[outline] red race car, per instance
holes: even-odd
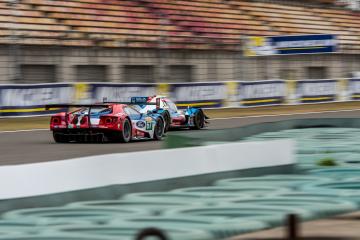
[[[134,108],[131,104],[140,104],[132,98],[132,102],[127,104],[119,103],[114,103],[94,104],[56,105],[46,106],[46,108],[76,108],[71,111],[59,113],[51,117],[50,126],[55,142],[61,143],[72,142],[103,142],[107,141],[118,142],[128,142],[132,140],[149,139],[161,140],[164,134],[165,122],[162,114],[152,111],[145,113],[141,113]]]

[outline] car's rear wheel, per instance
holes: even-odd
[[[196,129],[197,130],[202,129],[205,125],[205,117],[202,111],[197,111],[194,116],[194,127],[193,125],[192,129]]]
[[[154,130],[154,137],[152,137],[156,140],[161,140],[164,134],[164,130],[165,126],[164,125],[164,121],[160,118],[158,118],[156,122],[156,124]]]
[[[62,134],[61,134],[54,132],[53,133],[53,138],[56,143],[65,143],[69,142],[69,141],[68,137]]]
[[[170,128],[171,123],[171,119],[170,115],[168,111],[165,111],[163,115],[165,124],[164,130],[165,134]]]
[[[130,142],[132,135],[132,129],[131,124],[128,118],[125,118],[124,122],[123,120],[122,130],[119,135],[119,139],[118,137],[119,142],[125,143]]]

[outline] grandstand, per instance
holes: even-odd
[[[351,72],[358,71],[360,63],[358,55],[360,51],[360,11],[346,9],[349,1],[281,1],[197,0],[192,1],[180,0],[123,0],[70,0],[66,1],[56,0],[0,0],[0,33],[1,53],[0,83],[23,82],[29,83],[40,82],[86,81],[141,82],[176,82],[226,80],[248,80],[281,78],[292,79],[317,78],[347,78]],[[339,53],[323,56],[317,55],[278,57],[259,57],[248,59],[242,57],[242,46],[246,36],[302,35],[305,34],[335,34],[339,40]],[[351,7],[356,6],[353,0]]]

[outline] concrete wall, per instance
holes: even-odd
[[[193,186],[209,185],[215,181],[220,179],[237,177],[256,176],[267,174],[280,174],[293,173],[295,161],[294,155],[295,145],[291,140],[234,143],[188,148],[148,151],[94,156],[52,162],[0,167],[0,174],[4,179],[9,176],[12,180],[0,182],[0,213],[12,209],[29,207],[54,206],[81,200],[114,199],[127,193],[143,191],[164,191],[172,189]]]
[[[52,64],[56,66],[56,82],[74,82],[78,81],[76,74],[76,65],[106,65],[106,80],[113,82],[128,82],[132,79],[124,79],[124,66],[129,65],[141,65],[154,66],[154,82],[172,82],[172,75],[167,66],[172,65],[181,65],[192,66],[191,81],[211,81],[252,80],[259,80],[284,78],[293,79],[308,79],[308,67],[326,67],[325,78],[341,78],[348,77],[351,72],[360,71],[360,56],[353,54],[335,54],[313,55],[280,56],[245,58],[238,52],[233,52],[217,50],[212,51],[180,50],[136,49],[130,49],[120,48],[116,49],[94,48],[81,48],[55,47],[21,47],[16,51],[18,56],[11,55],[11,50],[7,47],[0,48],[0,83],[14,83],[16,78],[21,78],[15,68],[15,62],[19,64]]]

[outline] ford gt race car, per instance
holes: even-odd
[[[55,107],[64,108],[74,108],[74,110],[66,112],[59,113],[51,117],[50,124],[50,129],[53,133],[54,140],[59,143],[74,142],[103,142],[107,141],[116,142],[128,142],[132,140],[148,139],[161,140],[164,134],[165,124],[165,120],[162,114],[156,112],[156,110],[142,113],[135,109],[132,104],[137,104],[136,98],[132,98],[132,102],[128,103],[108,103],[84,105],[79,104],[71,105],[56,105],[46,106],[46,108],[51,108]],[[143,104],[150,104],[155,106],[157,103],[142,103]]]
[[[165,132],[170,129],[179,128],[202,129],[208,124],[207,117],[204,112],[201,108],[188,107],[187,109],[181,110],[178,109],[175,103],[168,98],[164,96],[155,96],[151,97],[147,97],[148,99],[147,104],[141,105],[137,105],[137,110],[142,113],[146,113],[152,111],[156,111],[162,114],[165,121]],[[158,103],[158,106],[155,104]]]

